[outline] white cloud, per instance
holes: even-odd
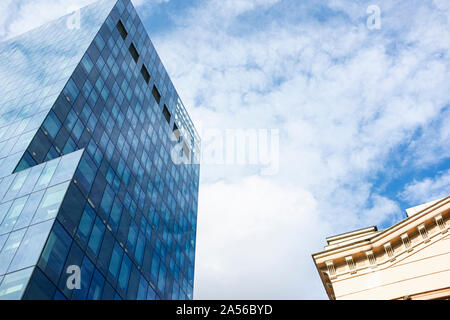
[[[447,124],[450,123],[450,108],[447,108],[440,116],[440,117],[420,128],[420,133],[417,138],[413,139],[408,145],[406,152],[411,154],[411,158],[406,160],[404,165],[410,165],[421,168],[433,163],[450,158],[450,148],[447,147],[450,145],[450,126]]]
[[[424,203],[442,198],[450,195],[450,169],[448,171],[441,173],[436,176],[432,178],[426,178],[422,180],[413,182],[405,186],[404,190],[401,192],[400,197],[410,202],[414,205],[418,205]]]
[[[311,244],[319,251],[324,237],[327,233],[327,227],[317,215],[316,200],[305,190],[278,185],[258,176],[252,176],[232,184],[221,182],[202,186],[199,202],[201,217],[198,227],[196,284],[195,297],[199,299],[244,299],[250,297],[254,299],[292,299],[305,297],[312,290],[310,281],[305,285],[303,281],[306,276],[316,280],[313,294],[317,298],[323,298],[323,294],[318,294],[321,285],[319,277],[311,267],[312,261],[310,254]]]

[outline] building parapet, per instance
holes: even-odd
[[[330,299],[336,299],[333,287],[333,283],[346,280],[355,276],[367,274],[401,264],[403,260],[412,254],[448,236],[448,231],[450,223],[450,196],[419,206],[415,207],[414,214],[409,215],[408,218],[384,230],[378,231],[376,227],[370,227],[327,238],[327,244],[324,251],[312,255],[327,293]]]

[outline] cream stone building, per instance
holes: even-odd
[[[327,244],[323,251],[312,255],[324,286],[329,298],[334,300],[355,299],[450,299],[450,235],[448,231],[450,223],[450,196],[411,208],[406,210],[407,218],[396,224],[384,230],[379,230],[375,227],[370,227],[327,238]]]

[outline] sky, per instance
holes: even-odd
[[[383,229],[405,218],[404,209],[450,194],[450,59],[450,2],[446,0],[328,1],[273,0],[133,0],[157,50],[202,139],[203,153],[211,155],[201,164],[194,299],[327,299],[311,255],[323,249],[326,237],[364,227],[375,225]],[[1,0],[0,5],[0,40],[7,39],[92,2],[87,0]],[[277,164],[274,170],[266,170],[268,161],[222,164],[218,161],[210,161],[218,151],[217,142],[229,130],[255,130],[275,138],[269,149]],[[259,136],[259,152],[264,149],[264,136]]]

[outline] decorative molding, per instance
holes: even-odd
[[[447,232],[446,223],[442,216],[442,214],[440,214],[435,217],[435,219],[436,223],[440,230],[443,234]]]
[[[387,257],[389,260],[390,261],[394,261],[396,259],[394,253],[394,251],[391,245],[391,242],[388,242],[383,246],[385,250]]]
[[[352,256],[348,256],[346,257],[345,258],[345,262],[346,260],[347,266],[348,268],[351,273],[351,274],[355,274],[356,272],[356,265],[354,261]]]
[[[383,245],[384,253],[386,257],[385,259],[380,259],[374,252],[376,248],[364,252],[367,263],[363,266],[357,267],[352,255],[344,257],[346,266],[345,271],[337,269],[333,260],[329,260],[325,263],[327,267],[328,273],[330,280],[334,280],[347,275],[347,276],[362,272],[365,269],[373,268],[374,269],[388,263],[389,265],[395,262],[399,256],[407,255],[416,249],[417,246],[425,245],[435,237],[439,235],[442,235],[448,231],[448,224],[444,224],[444,230],[441,229],[438,222],[440,218],[437,215],[436,222],[440,228],[434,228],[435,232],[430,233],[424,224],[417,227],[418,233],[415,238],[419,240],[413,241],[407,231],[401,235],[399,241],[402,241],[404,250],[394,250],[392,246],[392,240]],[[349,262],[350,258],[355,266],[355,269],[350,269]],[[423,233],[426,229],[426,240],[424,240],[422,233],[419,233],[421,228]]]
[[[333,261],[330,260],[325,263],[327,267],[328,271],[328,274],[330,278],[331,279],[336,277],[336,271]]]
[[[402,235],[401,234],[401,238],[405,249],[406,250],[409,252],[413,250],[412,246],[411,241],[407,233],[406,233]]]
[[[424,223],[423,223],[416,228],[418,229],[423,241],[426,242],[430,241],[428,231]]]
[[[366,256],[370,266],[372,266],[372,268],[376,268],[377,266],[376,261],[377,263],[376,258],[372,250],[368,250],[370,251],[366,251]]]

